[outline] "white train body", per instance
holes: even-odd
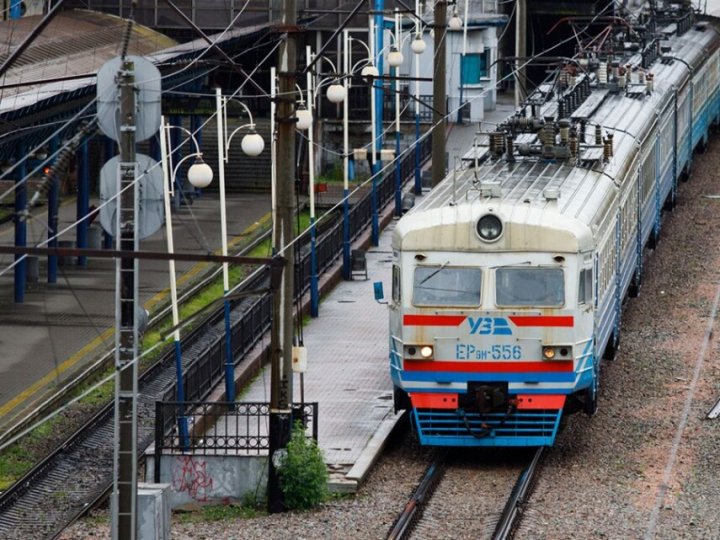
[[[674,205],[679,177],[690,169],[692,149],[706,142],[710,126],[720,115],[718,35],[710,25],[694,22],[681,36],[665,31],[663,46],[672,46],[649,60],[638,53],[622,62],[630,67],[624,85],[611,73],[608,81],[590,69],[572,78],[563,90],[553,89],[554,98],[532,108],[528,105],[506,128],[529,125],[533,118],[547,120],[534,125],[554,125],[552,137],[541,128],[496,137],[495,148],[477,150],[398,222],[392,241],[394,255],[392,297],[390,304],[390,367],[397,408],[411,408],[421,444],[459,446],[533,446],[553,444],[563,412],[596,410],[601,357],[613,352],[620,333],[620,315],[623,298],[639,286],[643,264],[643,248],[660,234],[662,207]],[[576,91],[576,104],[563,108],[559,101]],[[568,126],[579,131],[576,144],[568,133]]]

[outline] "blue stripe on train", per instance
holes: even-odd
[[[556,437],[563,410],[525,410],[517,411],[507,417],[503,412],[482,414],[457,411],[415,409],[413,412],[421,444],[436,446],[495,447],[552,446]]]

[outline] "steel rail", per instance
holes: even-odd
[[[110,402],[99,411],[60,446],[35,466],[19,480],[0,495],[0,525],[4,513],[23,497],[32,491],[37,481],[47,476],[55,464],[61,462],[66,454],[70,456],[72,452],[78,449],[97,432],[103,430],[111,422],[114,411],[114,402]],[[95,478],[96,487],[87,491],[87,499],[64,512],[64,516],[57,516],[55,511],[51,514],[60,520],[62,524],[41,523],[49,537],[56,537],[61,531],[80,517],[90,508],[105,497],[112,487],[112,478],[103,484],[102,478]],[[168,381],[161,380],[167,377],[166,373],[174,374],[173,362],[174,352],[170,349],[165,355],[142,374],[138,381],[142,394],[152,401],[162,398],[162,390]],[[213,325],[217,324],[218,314],[222,315],[224,309],[219,309],[207,316],[203,323],[185,334],[185,348],[203,339]],[[243,288],[257,288],[260,273],[256,271],[243,282]],[[154,430],[149,429],[147,434],[139,439],[147,440],[148,444],[152,442]],[[155,410],[151,408],[148,414],[152,414]],[[96,453],[101,454],[101,450],[97,448]],[[143,443],[143,451],[147,445]]]
[[[44,402],[14,424],[6,426],[5,430],[0,435],[0,444],[27,428],[36,420],[66,402],[70,396],[74,396],[78,390],[88,379],[92,379],[107,369],[111,364],[114,358],[114,351],[110,350],[100,357],[93,366],[78,374],[76,378],[63,384],[63,388],[51,396]],[[222,270],[220,266],[215,269],[185,290],[178,299],[179,306],[190,300],[219,276]],[[169,314],[172,308],[172,304],[168,304],[151,316],[148,322],[148,329],[153,329]],[[264,232],[246,246],[237,252],[237,255],[245,255],[271,236],[269,230]],[[228,292],[233,293],[237,291],[244,285],[240,282]]]
[[[501,517],[492,535],[492,540],[504,540],[511,537],[512,533],[517,526],[519,519],[522,514],[522,507],[526,502],[537,475],[540,461],[544,455],[545,447],[539,447],[528,465],[521,473],[502,512]]]
[[[407,538],[412,531],[416,523],[421,516],[425,506],[432,495],[437,485],[444,475],[445,469],[445,453],[436,456],[428,467],[422,479],[417,488],[410,498],[388,534],[387,540],[401,540]]]

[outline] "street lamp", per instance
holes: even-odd
[[[396,8],[395,13],[395,24],[394,43],[388,56],[388,63],[393,71],[392,75],[393,81],[393,89],[395,97],[395,122],[396,126],[395,135],[395,215],[399,217],[402,213],[402,193],[401,186],[402,182],[401,165],[399,157],[401,152],[400,99],[400,95],[399,86],[397,80],[397,70],[403,60],[403,55],[399,52],[404,41],[409,38],[411,34],[409,34],[403,38],[401,27],[401,18],[398,10]],[[425,44],[421,36],[418,22],[416,26],[415,38],[411,45],[411,49],[417,57],[425,50]],[[419,60],[416,58],[416,74],[419,66]],[[418,137],[418,130],[416,126],[416,146]],[[416,181],[419,174],[416,171]],[[420,121],[416,119],[416,125]],[[416,104],[416,113],[418,112]]]
[[[174,253],[174,244],[170,198],[174,194],[175,178],[178,170],[182,163],[191,158],[199,158],[188,170],[188,179],[194,187],[201,188],[207,187],[211,182],[213,175],[211,168],[202,161],[202,154],[199,150],[199,146],[193,134],[181,126],[166,125],[163,115],[160,126],[160,143],[163,179],[163,192],[167,234],[167,247],[168,253]],[[174,330],[173,334],[175,357],[176,379],[176,394],[177,400],[180,404],[178,414],[178,427],[180,446],[186,451],[189,447],[189,435],[187,419],[185,415],[182,357],[180,337],[175,262],[172,258],[168,260],[169,267],[172,317]],[[172,159],[168,152],[169,142],[169,131],[173,128],[179,129],[187,133],[195,144],[195,153],[186,156],[173,166]]]
[[[310,210],[310,254],[311,264],[310,279],[311,317],[317,317],[319,313],[319,298],[318,275],[316,247],[316,231],[314,167],[314,141],[313,110],[314,99],[313,78],[311,72],[308,68],[306,75],[307,109],[301,93],[300,108],[297,109],[296,114],[297,119],[296,128],[308,132],[308,166]],[[306,45],[306,60],[309,66],[312,59],[311,47]]]
[[[248,124],[235,128],[228,137],[227,132],[227,102],[229,98],[223,97],[221,88],[216,88],[217,141],[218,149],[218,168],[220,203],[222,255],[227,257],[227,227],[224,165],[228,161],[227,152],[233,136],[241,130],[248,128],[251,131],[242,138],[241,146],[244,153],[249,156],[257,156],[261,154],[264,148],[264,140],[255,130],[255,124],[249,109],[244,103],[237,101],[245,110],[250,120]],[[230,301],[226,298],[229,291],[229,282],[228,263],[223,261],[223,288],[225,297],[224,306],[226,345],[225,376],[226,382],[226,399],[229,403],[235,400],[234,376],[234,356],[232,346],[232,332],[230,316]]]
[[[301,97],[296,116],[297,120],[296,128],[302,130],[308,130],[308,166],[310,210],[311,266],[310,284],[311,300],[311,317],[317,317],[319,309],[318,271],[317,267],[316,244],[315,184],[313,109],[318,92],[322,86],[330,78],[321,80],[315,88],[311,71],[308,68],[306,76],[307,108],[300,92]],[[347,99],[347,77],[342,84],[333,79],[333,83],[329,85],[326,94],[330,101],[336,103],[343,102],[344,132],[344,170],[343,227],[343,277],[347,280],[350,273],[349,262],[349,190],[347,168],[348,152]],[[306,46],[306,62],[311,66],[314,61],[310,46]],[[335,64],[325,56],[321,57],[332,66],[333,72],[338,73]]]
[[[459,30],[463,28],[463,20],[458,16],[456,7],[454,7],[452,16],[448,22],[448,29],[455,31]]]

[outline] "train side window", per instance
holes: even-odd
[[[580,273],[578,296],[578,304],[584,304],[591,305],[593,297],[592,290],[592,269],[583,269]]]
[[[400,268],[398,265],[392,265],[392,300],[396,303],[400,303],[401,297],[401,282],[400,275],[401,277]]]

